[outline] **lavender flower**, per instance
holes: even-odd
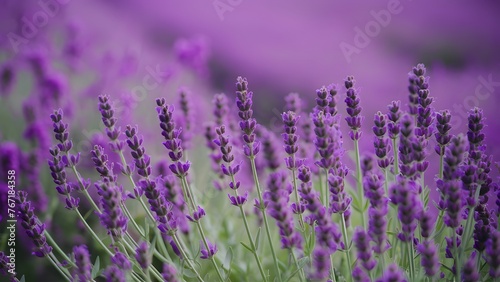
[[[432,233],[434,224],[435,223],[435,219],[431,212],[429,210],[425,211],[422,211],[418,219],[419,220],[421,236],[426,239],[429,239]]]
[[[390,247],[387,243],[387,222],[386,217],[388,213],[388,203],[387,199],[383,199],[380,204],[376,207],[370,207],[368,212],[369,216],[368,223],[368,234],[371,239],[375,243],[373,247],[374,252],[378,254],[382,254]]]
[[[417,250],[421,256],[421,264],[424,269],[426,276],[431,278],[435,277],[438,272],[440,267],[439,260],[439,255],[436,248],[435,244],[431,241],[425,239],[422,243],[417,246]]]
[[[15,277],[16,273],[11,271],[11,266],[9,257],[5,255],[5,253],[0,251],[0,275],[3,275],[9,277],[9,281],[14,282],[18,282],[19,280]]]
[[[409,84],[408,88],[409,92],[409,114],[413,116],[417,116],[418,112],[419,101],[419,97],[418,93],[420,89],[418,85],[418,76],[413,72],[415,71],[412,71],[408,73]]]
[[[387,117],[390,122],[387,124],[389,137],[392,139],[396,139],[399,135],[400,129],[399,125],[400,123],[400,119],[402,115],[402,113],[400,110],[400,101],[392,101],[392,103],[388,106],[388,110]],[[397,148],[392,148],[395,149]]]
[[[174,217],[172,210],[173,204],[165,200],[165,196],[162,192],[157,186],[157,184],[155,181],[145,180],[141,180],[138,184],[138,188],[146,197],[150,206],[151,211],[153,211],[159,228],[161,232],[171,236],[173,236],[177,230],[177,221]]]
[[[359,115],[362,109],[359,105],[360,100],[358,96],[358,90],[354,88],[355,81],[353,76],[348,76],[345,81],[345,87],[347,91],[347,96],[345,100],[347,107],[347,112],[349,116],[345,118],[349,127],[352,129],[349,134],[352,140],[359,140],[361,136],[361,124],[363,117]]]
[[[259,127],[258,129],[259,136],[262,142],[263,152],[264,158],[266,162],[268,168],[273,172],[280,168],[282,158],[280,153],[279,155],[278,143],[277,139],[274,134],[263,127]]]
[[[226,95],[222,93],[215,95],[212,101],[214,107],[213,112],[213,114],[215,118],[215,122],[216,126],[220,126],[223,125],[228,117],[229,109],[228,104],[228,100]]]
[[[151,265],[151,256],[150,258],[148,243],[143,241],[141,242],[140,242],[136,250],[135,254],[135,258],[142,269],[145,270]]]
[[[348,172],[348,169],[340,169],[336,175],[332,169],[328,175],[328,182],[330,194],[330,212],[335,213],[343,213],[347,224],[351,213],[350,206],[352,199],[344,189],[344,179]]]
[[[301,248],[301,243],[302,239],[299,233],[297,233],[294,227],[293,214],[288,205],[289,197],[289,193],[284,186],[283,179],[286,179],[284,174],[279,172],[271,174],[267,183],[268,191],[264,193],[264,198],[268,211],[269,215],[275,219],[280,231],[281,241],[283,249]]]
[[[284,133],[282,135],[285,146],[285,151],[288,156],[285,160],[287,168],[291,170],[295,169],[301,165],[301,161],[296,159],[295,154],[297,153],[298,149],[297,143],[300,137],[297,134],[297,122],[299,118],[294,112],[290,111],[282,114],[282,118],[284,125]]]
[[[401,174],[406,177],[411,179],[415,176],[416,168],[414,162],[414,143],[419,141],[414,140],[413,133],[413,122],[409,115],[403,115],[400,125],[400,141],[399,148],[400,170]]]
[[[385,199],[383,185],[383,180],[382,176],[377,173],[373,172],[367,174],[363,179],[364,194],[369,201],[371,207],[375,208],[383,205]]]
[[[166,263],[164,264],[163,265],[162,278],[163,278],[165,282],[177,282],[178,280],[176,276],[176,269],[171,265],[167,263]]]
[[[490,235],[490,237],[486,243],[486,247],[485,256],[486,261],[490,267],[489,274],[491,277],[496,278],[500,277],[500,255],[499,257],[500,251],[500,232],[496,230],[491,230],[494,231]]]
[[[405,178],[399,176],[397,183],[392,186],[390,192],[390,196],[392,203],[398,205],[398,217],[401,222],[402,230],[398,237],[402,242],[411,242],[413,239],[413,235],[416,228],[416,221],[421,209],[421,204],[419,199],[417,196],[417,190],[416,183],[412,181],[409,181]]]
[[[480,253],[484,251],[486,247],[486,243],[492,233],[492,229],[496,229],[491,226],[492,221],[497,221],[497,218],[493,218],[490,213],[486,205],[479,204],[475,209],[474,214],[475,223],[473,233],[474,243],[473,247]]]
[[[303,108],[303,102],[298,93],[289,93],[285,98],[286,105],[285,106],[286,112],[291,111],[297,114],[299,114],[302,112]]]
[[[256,141],[255,130],[257,126],[256,120],[252,117],[253,115],[252,104],[253,106],[253,92],[248,90],[248,83],[246,78],[238,77],[236,85],[237,89],[236,93],[237,97],[236,100],[236,104],[238,108],[238,114],[241,120],[239,124],[240,128],[243,133],[243,140],[245,144],[244,152],[247,157],[254,158],[259,151],[260,146],[260,142]]]
[[[115,253],[113,257],[111,257],[111,262],[115,265],[121,269],[126,270],[130,270],[132,269],[132,265],[130,261],[125,254],[122,253],[118,251],[115,251]]]
[[[110,103],[109,96],[105,95],[100,95],[99,100],[98,106],[102,117],[102,121],[106,128],[106,134],[111,141],[110,145],[113,151],[122,151],[124,147],[124,142],[120,139],[121,131],[119,127],[116,127],[117,118],[114,116],[115,112],[113,107]]]
[[[52,251],[52,247],[49,246],[46,240],[45,231],[45,224],[41,223],[35,213],[30,201],[27,200],[28,194],[24,191],[19,191],[15,199],[19,217],[21,220],[21,224],[25,230],[27,235],[31,239],[35,246],[32,254],[40,257],[44,257],[49,255]]]
[[[464,265],[462,269],[462,281],[465,282],[473,282],[480,281],[480,275],[476,266],[476,252],[472,252],[471,256],[469,258]]]
[[[432,108],[429,106],[433,103],[433,98],[429,96],[428,83],[429,77],[425,77],[426,69],[423,64],[419,64],[413,68],[413,73],[417,79],[415,81],[418,88],[418,109],[417,126],[416,135],[420,137],[424,140],[427,140],[432,134],[432,128],[431,126],[434,120]]]
[[[104,149],[100,146],[99,145],[95,145],[93,150],[91,150],[91,158],[94,163],[95,167],[97,171],[100,175],[103,180],[105,179],[109,181],[110,182],[116,182],[117,177],[113,174],[112,163],[110,164],[108,160],[108,155],[104,153]]]
[[[182,87],[179,91],[179,105],[182,112],[182,116],[178,119],[179,127],[183,129],[180,134],[178,138],[182,140],[183,146],[185,149],[189,148],[190,142],[192,138],[193,123],[192,120],[192,104],[188,90]]]
[[[370,278],[363,269],[357,266],[353,269],[352,273],[352,277],[353,281],[358,282],[369,282],[371,281]]]
[[[169,167],[172,172],[177,176],[181,178],[186,176],[190,166],[190,161],[184,161],[186,162],[181,161],[183,154],[182,142],[180,138],[181,129],[176,128],[176,126],[172,119],[174,110],[173,106],[168,106],[164,98],[156,99],[157,107],[157,111],[160,122],[160,126],[162,130],[162,134],[166,140],[163,144],[169,152],[169,156],[173,163]]]
[[[358,263],[362,266],[364,270],[368,272],[372,270],[376,266],[376,262],[373,257],[373,251],[370,245],[370,239],[366,231],[360,228],[357,228],[354,233],[353,238],[353,243],[357,250]]]
[[[95,184],[95,188],[96,187],[101,198],[100,202],[102,207],[102,214],[99,216],[102,224],[108,230],[108,234],[113,238],[114,242],[120,241],[127,229],[127,224],[128,220],[121,209],[120,204],[122,200],[122,187],[116,187],[114,183],[110,182],[106,179]]]
[[[312,271],[309,275],[309,279],[316,280],[323,280],[329,276],[330,262],[330,254],[328,250],[323,248],[319,246],[318,246],[314,249],[313,256],[313,261],[314,271]]]
[[[209,259],[215,255],[217,253],[218,249],[216,245],[209,242],[208,243],[208,250],[205,246],[205,244],[201,244],[202,246],[200,258],[203,259]]]
[[[312,118],[315,127],[314,131],[316,136],[314,143],[321,159],[316,164],[320,167],[326,170],[330,169],[334,164],[333,158],[335,151],[335,147],[333,135],[333,128],[334,120],[329,113],[325,114],[321,111],[316,112],[318,113],[313,113]]]
[[[125,272],[115,265],[110,265],[104,270],[103,274],[104,278],[105,276],[106,282],[126,282]]]
[[[405,276],[403,272],[395,263],[389,265],[383,273],[381,278],[377,279],[377,282],[405,282],[409,281],[405,278]]]
[[[445,153],[445,148],[451,140],[452,136],[448,133],[451,129],[450,120],[451,122],[451,113],[447,110],[437,112],[436,117],[437,124],[436,125],[437,132],[435,133],[435,137],[438,144],[435,146],[435,150],[438,155],[443,156]]]
[[[388,155],[388,151],[390,150],[389,140],[386,136],[387,131],[387,127],[386,116],[379,111],[374,118],[374,122],[375,126],[373,127],[373,131],[375,135],[374,141],[375,153],[378,158],[377,163],[380,168],[385,169],[391,164],[392,160]]]
[[[149,178],[152,173],[152,169],[150,164],[151,162],[149,155],[147,155],[144,146],[142,146],[143,140],[142,136],[139,136],[137,127],[132,127],[128,124],[125,131],[127,138],[127,144],[131,150],[131,154],[134,160],[134,163],[137,170],[138,175],[144,178]],[[137,195],[137,188],[136,190],[135,190]]]
[[[88,249],[86,245],[80,245],[73,248],[74,257],[76,266],[75,272],[74,270],[73,277],[74,281],[89,281],[93,279],[91,273],[92,269],[92,265],[90,261],[90,255]]]

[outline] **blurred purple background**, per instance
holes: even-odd
[[[2,22],[0,28],[0,62],[23,66],[20,62],[34,53],[42,55],[54,71],[67,79],[64,89],[68,109],[90,105],[95,112],[96,95],[107,93],[120,100],[124,108],[123,121],[143,124],[154,119],[152,100],[161,95],[175,101],[178,87],[188,86],[199,103],[196,117],[201,120],[210,114],[209,105],[212,94],[223,91],[230,95],[234,94],[234,80],[239,75],[246,76],[254,93],[257,117],[260,123],[271,126],[276,133],[280,131],[279,115],[284,109],[283,97],[290,92],[299,92],[312,108],[316,88],[336,82],[340,87],[346,75],[354,75],[360,88],[366,135],[363,139],[363,150],[372,150],[371,128],[373,115],[379,110],[384,111],[391,100],[401,100],[405,109],[408,98],[408,73],[415,64],[422,62],[428,67],[431,95],[435,97],[435,110],[450,109],[453,115],[453,133],[466,131],[466,111],[475,106],[483,108],[487,119],[486,138],[489,154],[500,157],[500,150],[496,145],[500,140],[500,114],[498,110],[500,87],[500,43],[499,17],[500,5],[494,1],[378,1],[374,2],[326,1],[247,1],[243,0],[187,1],[103,1],[51,0],[39,2],[6,1],[0,15]],[[158,85],[142,93],[134,86],[141,85],[147,75],[153,75]],[[36,30],[13,45],[12,33],[21,37],[31,23]],[[76,121],[84,127],[88,112],[74,111]],[[345,146],[349,148],[353,145],[346,139]],[[343,102],[340,113],[345,114]],[[432,177],[426,177],[431,184]]]

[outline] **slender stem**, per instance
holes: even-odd
[[[455,256],[455,258],[454,260],[456,269],[455,273],[456,281],[461,281],[461,263],[459,260],[459,255],[457,239],[456,229],[454,228],[452,229],[453,235],[452,233],[453,244],[453,248]]]
[[[342,225],[342,232],[344,240],[345,250],[347,261],[349,274],[345,276],[347,277],[351,277],[352,273],[352,267],[350,253],[348,241],[348,237],[347,230],[346,222],[344,213],[341,213]]]
[[[85,196],[86,197],[93,208],[98,214],[101,214],[101,211],[92,198],[85,187],[82,180],[81,176],[78,171],[77,172],[76,166],[72,165],[71,168],[73,172],[76,177],[79,184]],[[69,154],[70,153],[66,152],[66,155],[69,156]]]
[[[49,260],[60,274],[68,281],[71,281],[71,277],[70,277],[61,269],[59,265],[54,259],[55,258],[49,255],[50,256],[47,256]]]
[[[440,146],[440,150],[441,154],[440,155],[439,172],[439,179],[443,179],[444,162],[444,156],[443,152],[444,148],[443,146]]]
[[[260,273],[262,277],[263,281],[268,281],[264,271],[259,257],[258,256],[256,248],[254,241],[253,236],[250,231],[250,230],[246,216],[242,206],[239,206],[240,212],[244,222],[245,229],[253,251],[252,252],[254,256],[258,266]],[[234,175],[231,176],[233,184],[234,183],[236,183],[234,176]],[[238,196],[238,194],[237,190],[234,190],[235,195]]]
[[[76,210],[77,214],[85,226],[92,236],[107,253],[111,256],[113,256],[114,255],[102,241],[88,224],[78,209],[76,207],[75,212]]]
[[[356,183],[359,200],[361,206],[360,209],[360,213],[362,225],[363,228],[366,228],[364,210],[365,201],[364,200],[363,190],[362,183],[362,179],[361,164],[360,159],[359,144],[359,140],[354,140],[355,157],[356,165]]]
[[[296,168],[293,168],[292,171],[293,182],[293,186],[295,194],[296,201],[297,205],[300,205],[300,198],[298,192],[296,174]],[[304,222],[302,213],[299,213],[298,216],[299,224],[301,232],[302,234],[304,230]],[[295,164],[295,161],[294,162]]]
[[[393,145],[394,161],[394,173],[396,176],[399,175],[399,163],[398,154],[397,139],[395,138],[393,139],[392,140]]]
[[[126,206],[122,201],[120,204],[120,205],[125,213],[125,214],[134,227],[137,231],[141,237],[145,238],[145,233],[144,235],[137,223],[134,219],[130,212]]]
[[[413,236],[410,241],[407,244],[408,252],[408,256],[410,268],[410,280],[415,279],[415,270],[414,257],[413,238]]]
[[[208,252],[210,249],[207,239],[202,226],[200,222],[199,221],[195,221],[195,223],[197,227],[203,242]],[[194,208],[195,206],[194,194],[193,194],[189,184],[187,181],[185,176],[183,176],[182,178],[181,176],[181,181],[182,185],[186,191],[187,192],[194,197],[190,197],[191,202]],[[214,256],[210,256],[210,259],[216,271],[218,276],[221,281],[224,281],[220,270],[215,260]]]
[[[320,200],[323,205],[326,206],[325,195],[325,194],[324,190],[323,185],[322,175],[321,170],[318,174],[319,179],[319,183],[320,187],[319,186],[320,194]]]
[[[325,190],[323,191],[324,199],[324,205],[326,208],[328,212],[329,209],[329,191],[328,186],[329,188],[328,177],[328,170],[325,169],[325,186],[321,188]]]
[[[294,252],[293,253],[293,249],[290,249],[290,253],[291,253],[293,259],[299,273],[300,279],[302,281],[306,281],[306,280],[303,268],[300,268],[297,258]]]
[[[44,233],[49,243],[63,258],[66,261],[71,265],[74,267],[75,265],[73,262],[60,247],[55,241],[47,230],[45,230]]]
[[[183,248],[179,247],[181,246],[181,244],[177,235],[178,234],[174,234],[172,237],[176,245],[178,246],[182,256],[188,265],[188,266],[195,274],[198,281],[202,282],[204,281],[201,277],[197,271],[194,267],[186,253]]]
[[[423,204],[425,209],[427,208],[427,204],[425,202],[425,198],[424,198],[426,194],[425,179],[425,172],[423,172],[420,174],[421,178],[421,189],[422,187],[421,198],[422,204]]]
[[[385,195],[388,196],[388,182],[389,184],[388,175],[388,169],[386,168],[383,169],[384,173],[384,185]]]
[[[281,274],[275,250],[273,244],[266,212],[266,208],[265,208],[262,195],[262,191],[260,185],[257,173],[255,162],[255,156],[251,156],[250,159],[251,167],[254,181],[256,186],[260,204],[261,206],[261,210],[263,218],[265,224],[266,234],[268,238],[269,243],[275,266],[277,272],[277,276],[279,281],[282,281]]]

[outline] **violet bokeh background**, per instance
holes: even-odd
[[[125,107],[122,117],[127,122],[143,123],[155,119],[149,115],[153,99],[160,95],[174,100],[178,87],[187,85],[198,98],[197,119],[203,120],[209,113],[207,109],[213,93],[221,91],[233,94],[235,76],[246,75],[255,94],[258,121],[278,133],[281,129],[279,115],[283,110],[283,97],[290,92],[298,92],[312,107],[315,88],[332,83],[341,83],[347,75],[354,75],[361,90],[365,132],[370,132],[373,116],[378,109],[384,111],[392,100],[407,102],[407,73],[416,63],[424,62],[429,70],[431,95],[436,99],[433,106],[436,110],[450,109],[453,115],[453,133],[464,132],[466,128],[466,111],[474,106],[484,108],[486,119],[487,153],[498,156],[500,151],[495,145],[500,141],[500,115],[497,110],[500,75],[500,39],[498,14],[500,7],[496,2],[481,2],[387,1],[364,3],[317,1],[313,3],[281,1],[266,2],[258,1],[164,1],[154,0],[144,3],[137,1],[45,1],[59,7],[48,19],[48,24],[42,27],[15,51],[8,36],[10,32],[22,35],[24,20],[33,21],[36,13],[47,10],[38,3],[7,1],[3,10],[0,41],[2,62],[13,62],[30,52],[48,53],[48,61],[71,60],[72,68],[66,69],[54,68],[67,79],[63,84],[69,113],[75,105],[93,107],[98,94],[109,93]],[[166,75],[159,85],[146,93],[145,98],[137,101],[130,100],[130,91],[156,66]],[[82,112],[75,111],[74,126],[90,127],[83,137],[93,141],[100,138]],[[366,35],[370,25],[379,27],[363,46],[356,45],[356,37],[362,29]],[[359,49],[347,59],[340,44],[349,44]],[[371,137],[362,138],[362,150],[371,150]],[[20,102],[12,110],[21,116]],[[377,18],[389,14],[383,23]],[[86,150],[89,144],[83,144],[79,149]],[[20,76],[21,88],[26,81]]]

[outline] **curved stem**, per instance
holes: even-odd
[[[362,183],[362,179],[361,164],[360,159],[359,144],[359,140],[354,140],[355,157],[356,165],[356,183],[359,200],[361,206],[360,207],[360,213],[362,225],[363,228],[366,228],[365,218],[364,211],[365,202],[364,199]]]
[[[395,138],[393,139],[392,140],[393,145],[394,161],[394,174],[395,176],[399,175],[399,163],[398,154],[397,139]]]
[[[47,256],[49,260],[60,274],[68,281],[71,281],[71,277],[67,274],[59,267],[59,263],[55,260],[55,258],[49,255],[50,256]]]
[[[74,267],[76,266],[73,262],[60,247],[55,241],[47,230],[45,230],[44,233],[49,243],[63,258],[66,261],[72,266]]]
[[[108,249],[108,248],[102,241],[88,224],[78,209],[75,209],[76,212],[80,219],[83,223],[87,229],[91,234],[95,241],[96,240],[99,244],[110,256],[112,256],[115,254]]]

